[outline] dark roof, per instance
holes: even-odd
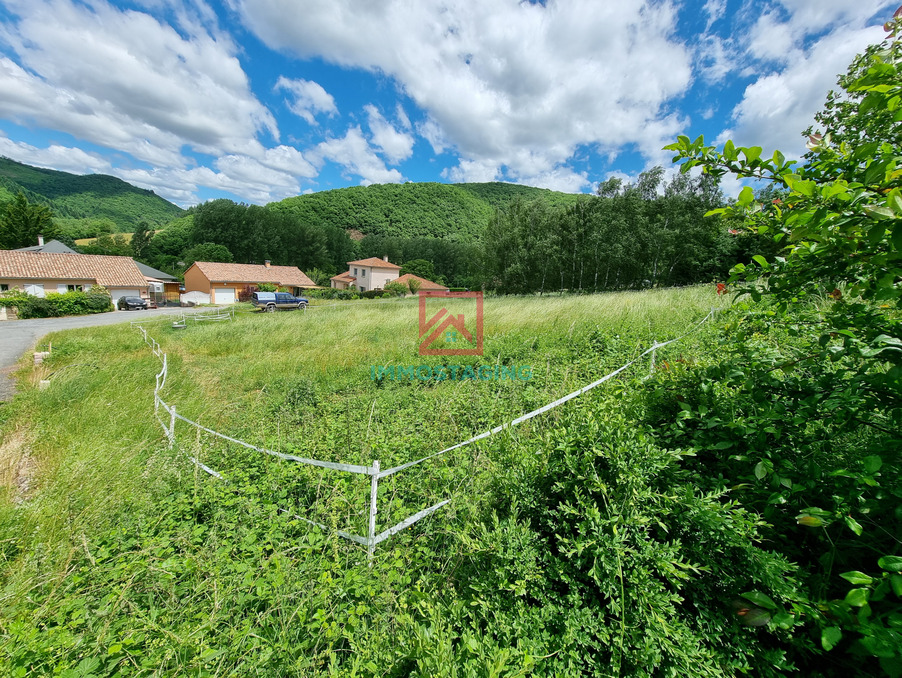
[[[16,249],[15,251],[23,251],[49,253],[78,254],[77,252],[56,239],[52,239],[43,245],[38,245]]]
[[[136,260],[135,263],[140,271],[146,277],[155,279],[164,282],[173,282],[177,280],[176,277],[142,263]]]

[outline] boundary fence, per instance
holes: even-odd
[[[377,534],[378,486],[380,480],[418,465],[452,451],[482,440],[520,424],[557,407],[599,386],[623,372],[650,354],[650,370],[654,370],[656,353],[658,349],[680,341],[697,330],[715,314],[714,307],[704,318],[679,337],[660,343],[655,341],[652,346],[627,363],[585,386],[517,418],[456,444],[421,458],[383,470],[378,459],[367,466],[324,461],[282,453],[236,439],[202,425],[179,414],[175,406],[167,404],[160,395],[168,376],[168,357],[157,342],[141,324],[133,322],[132,326],[141,332],[145,342],[161,362],[161,371],[157,374],[154,392],[154,415],[161,426],[172,450],[176,445],[176,423],[180,421],[199,430],[237,445],[284,460],[341,472],[370,476],[370,493],[368,505],[368,529],[366,537],[341,530],[335,530],[340,537],[367,547],[368,559],[371,564],[377,545],[448,504],[452,499],[445,499],[410,516]],[[194,457],[186,454],[193,464],[208,474],[220,480],[229,482],[223,474],[207,466]],[[332,531],[328,526],[295,514],[289,514],[295,518],[326,531]],[[168,415],[168,423],[160,414],[161,409]],[[278,508],[281,513],[290,513],[286,509]]]

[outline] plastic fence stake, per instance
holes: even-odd
[[[371,471],[371,484],[369,514],[368,537],[367,548],[368,546],[368,562],[370,568],[372,564],[376,542],[376,523],[378,484],[380,465],[380,461],[374,460]]]

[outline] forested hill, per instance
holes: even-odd
[[[406,237],[437,237],[455,240],[468,240],[480,237],[495,210],[508,204],[517,197],[527,200],[543,199],[550,205],[573,204],[579,196],[519,185],[494,182],[478,184],[408,183],[344,188],[292,197],[270,205],[273,209],[291,212],[307,223],[333,226],[367,235]]]
[[[54,217],[65,221],[80,220],[104,220],[114,223],[117,231],[133,231],[140,221],[147,222],[151,227],[163,225],[184,213],[182,209],[157,195],[152,191],[139,188],[113,176],[96,174],[81,175],[30,166],[0,156],[0,203],[12,200],[19,191],[23,192],[29,201],[47,205],[53,211]]]

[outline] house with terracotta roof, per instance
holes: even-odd
[[[0,291],[20,290],[41,298],[50,293],[63,293],[74,290],[86,291],[95,285],[101,285],[109,291],[115,303],[120,297],[129,296],[148,298],[148,285],[144,276],[130,257],[119,256],[71,254],[40,251],[0,250]]]
[[[335,289],[348,289],[352,286],[360,292],[383,289],[388,282],[398,282],[408,286],[411,279],[420,286],[416,289],[449,291],[447,287],[411,274],[406,274],[399,277],[401,267],[388,261],[388,257],[386,256],[381,259],[374,257],[356,261],[348,262],[349,270],[331,278],[331,287]]]
[[[397,278],[401,267],[388,261],[388,256],[381,258],[371,257],[366,259],[348,262],[349,270],[345,273],[331,277],[331,286],[336,289],[347,289],[353,285],[357,290],[362,292],[370,290],[383,289],[385,284]]]
[[[449,292],[450,288],[446,286],[412,274],[405,274],[390,282],[401,284],[411,288],[411,292],[415,292],[421,290]],[[415,282],[413,286],[410,285],[411,281]]]
[[[267,260],[263,265],[208,262],[195,262],[185,273],[184,277],[186,294],[195,293],[210,295],[210,303],[219,304],[228,304],[235,303],[241,290],[248,286],[255,286],[263,283],[274,284],[288,289],[294,294],[299,294],[302,290],[318,288],[316,284],[304,273],[296,267],[288,266],[274,266]]]

